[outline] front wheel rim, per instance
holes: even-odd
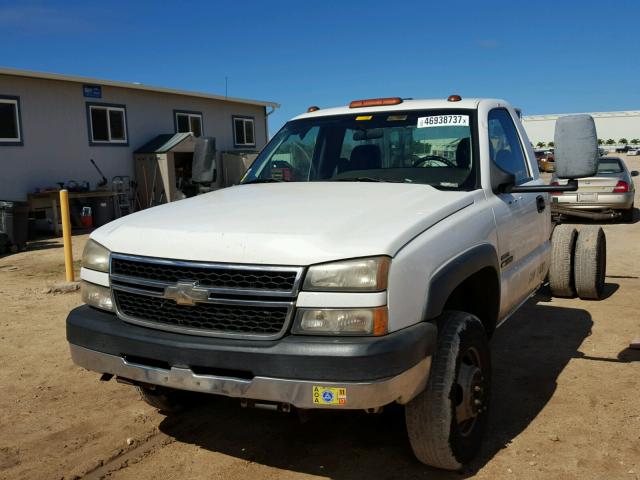
[[[454,387],[455,418],[459,431],[462,436],[466,436],[470,435],[474,428],[480,415],[486,411],[487,407],[487,391],[481,358],[479,353],[475,348],[471,347],[466,350],[461,356],[460,364]]]

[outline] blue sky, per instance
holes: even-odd
[[[444,97],[453,92],[466,96],[503,97],[529,114],[640,109],[640,3],[636,0],[604,1],[439,1],[277,1],[263,2],[243,1],[173,2],[132,0],[125,2],[55,1],[23,2],[0,0],[0,65],[8,67],[78,75],[224,94],[226,75],[229,79],[228,95],[275,101],[283,105],[269,120],[272,134],[289,118],[305,110],[309,105],[336,106],[357,98],[396,96],[419,98]]]

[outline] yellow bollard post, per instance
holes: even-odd
[[[68,191],[64,189],[60,191],[60,202],[61,218],[63,234],[64,253],[65,261],[65,266],[66,282],[74,282],[73,256],[72,253],[71,228],[69,206]]]

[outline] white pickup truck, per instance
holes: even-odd
[[[562,187],[544,185],[539,175],[534,153],[516,111],[503,100],[450,97],[445,100],[374,99],[355,101],[346,107],[327,109],[314,108],[288,122],[264,148],[239,185],[126,216],[94,231],[83,253],[82,294],[86,305],[74,309],[67,318],[67,336],[75,364],[136,386],[146,402],[167,412],[181,406],[188,390],[240,398],[245,405],[270,405],[281,409],[357,409],[375,412],[394,402],[405,405],[407,428],[412,448],[420,461],[440,468],[458,469],[478,451],[486,422],[491,390],[490,335],[548,279],[554,294],[598,298],[604,277],[604,239],[600,230],[585,229],[578,237],[573,227],[552,228],[547,191],[578,188],[574,180]],[[572,179],[594,173],[597,146],[591,117],[565,117],[555,135],[557,176]]]

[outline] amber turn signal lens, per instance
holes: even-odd
[[[457,102],[462,100],[461,96],[459,95],[453,94],[455,95],[451,95],[446,99],[450,102]]]

